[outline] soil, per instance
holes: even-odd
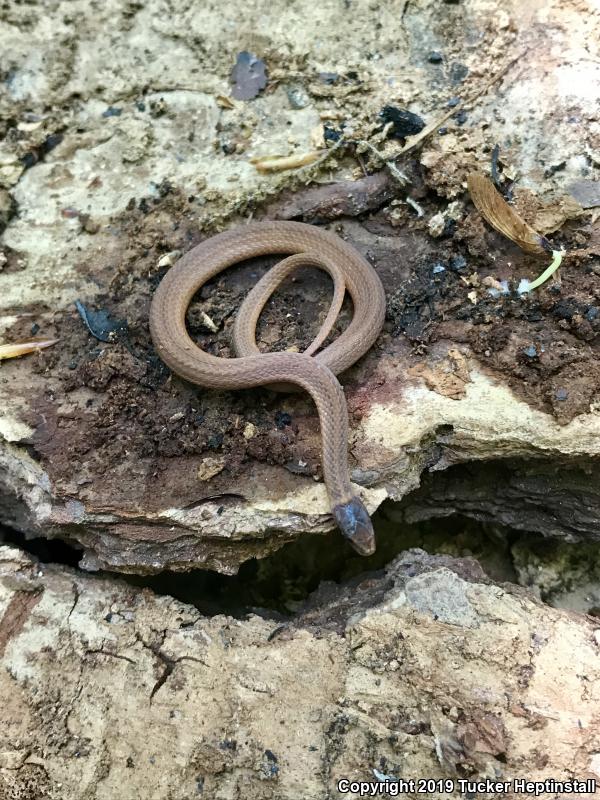
[[[74,307],[52,313],[49,308],[35,307],[8,332],[11,339],[25,338],[39,324],[39,335],[59,337],[60,345],[38,354],[35,369],[43,378],[43,390],[34,398],[26,420],[37,430],[29,445],[63,493],[99,510],[123,503],[152,512],[167,503],[182,506],[228,490],[250,461],[283,465],[292,472],[320,476],[319,437],[315,415],[307,398],[277,395],[266,389],[242,393],[218,393],[189,385],[170,373],[155,354],[146,323],[151,295],[167,269],[168,254],[192,248],[202,237],[186,213],[190,199],[168,186],[163,197],[151,203],[132,200],[128,211],[111,221],[117,243],[112,251],[81,264],[82,273],[93,274],[100,290],[92,305],[126,324],[107,344],[92,336]],[[354,219],[342,217],[328,226],[363,251],[380,275],[389,300],[386,326],[372,352],[344,376],[349,406],[360,417],[366,410],[359,390],[385,360],[397,362],[400,375],[416,370],[434,343],[445,340],[469,347],[489,373],[535,407],[566,423],[587,410],[600,388],[600,258],[600,234],[587,218],[565,224],[555,238],[555,246],[592,253],[566,262],[558,278],[528,296],[519,296],[514,290],[521,276],[534,276],[543,266],[487,227],[470,204],[466,217],[437,241],[430,236],[425,222],[405,205],[400,226],[394,198]],[[304,270],[274,296],[262,315],[257,333],[261,350],[305,349],[326,313],[331,289],[328,277],[316,270]],[[199,346],[220,358],[232,356],[229,334],[240,300],[274,259],[257,259],[217,276],[193,301],[188,314],[189,329]],[[429,218],[445,207],[417,159],[402,165],[411,178],[411,192]],[[487,277],[508,281],[513,291],[493,298],[484,284]],[[115,466],[130,460],[142,473],[123,475]],[[349,302],[336,326],[338,332],[352,314]],[[333,213],[327,201],[321,215]],[[102,488],[92,477],[104,475]]]

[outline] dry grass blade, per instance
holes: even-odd
[[[322,157],[322,151],[314,151],[306,153],[287,156],[263,156],[250,159],[250,163],[252,163],[259,172],[275,172],[293,169],[312,164]]]
[[[25,341],[16,343],[0,345],[0,361],[7,359],[20,357],[50,346],[56,343],[58,339],[43,339],[32,339]]]
[[[511,208],[494,186],[490,180],[478,173],[471,173],[467,180],[468,187],[473,203],[484,218],[492,227],[513,241],[526,252],[539,254],[552,251],[552,248],[545,238],[539,234]]]

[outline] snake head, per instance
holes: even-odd
[[[360,499],[353,497],[349,502],[334,506],[332,511],[334,518],[344,537],[347,538],[352,547],[361,555],[366,556],[373,554],[376,548],[375,537],[372,523],[366,508]]]

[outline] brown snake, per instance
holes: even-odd
[[[266,385],[289,392],[289,384],[299,386],[310,394],[316,404],[321,424],[323,473],[334,517],[343,534],[360,554],[369,555],[375,551],[375,536],[367,510],[355,493],[349,480],[347,456],[348,438],[348,416],[343,390],[335,376],[349,367],[371,347],[382,328],[385,312],[385,294],[379,278],[371,266],[355,249],[333,234],[310,225],[293,222],[260,222],[216,235],[191,249],[167,272],[154,295],[150,312],[150,331],[156,350],[163,361],[178,375],[200,386],[222,389],[240,389]],[[334,281],[334,295],[327,317],[309,348],[303,353],[284,352],[260,353],[255,341],[255,327],[265,303],[282,281],[300,266],[316,266],[328,272]],[[289,255],[260,278],[240,307],[233,329],[233,342],[238,358],[219,358],[204,352],[191,339],[186,329],[186,311],[193,296],[208,280],[230,266],[250,258],[271,254]],[[354,308],[352,321],[339,337],[318,353],[338,314],[346,289],[351,296]]]

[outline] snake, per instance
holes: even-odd
[[[192,248],[170,267],[155,290],[150,306],[149,323],[151,337],[158,356],[175,373],[185,380],[202,387],[225,390],[236,390],[264,386],[284,391],[304,390],[313,398],[319,417],[322,447],[322,470],[333,517],[340,531],[358,553],[367,556],[375,552],[375,536],[369,513],[350,481],[348,462],[349,423],[346,400],[337,376],[352,365],[371,348],[383,327],[386,301],[383,286],[374,268],[356,249],[334,233],[306,223],[287,221],[254,222],[214,235]],[[256,326],[263,308],[275,290],[297,269],[309,266],[328,272],[333,282],[333,297],[325,319],[309,347],[302,352],[261,352],[256,342]],[[255,257],[278,254],[285,256],[259,279],[240,305],[232,328],[232,343],[236,358],[217,357],[201,349],[191,338],[186,326],[186,312],[195,293],[208,281],[229,267]],[[350,323],[336,338],[324,345],[338,316],[347,292],[351,296],[353,311]]]

